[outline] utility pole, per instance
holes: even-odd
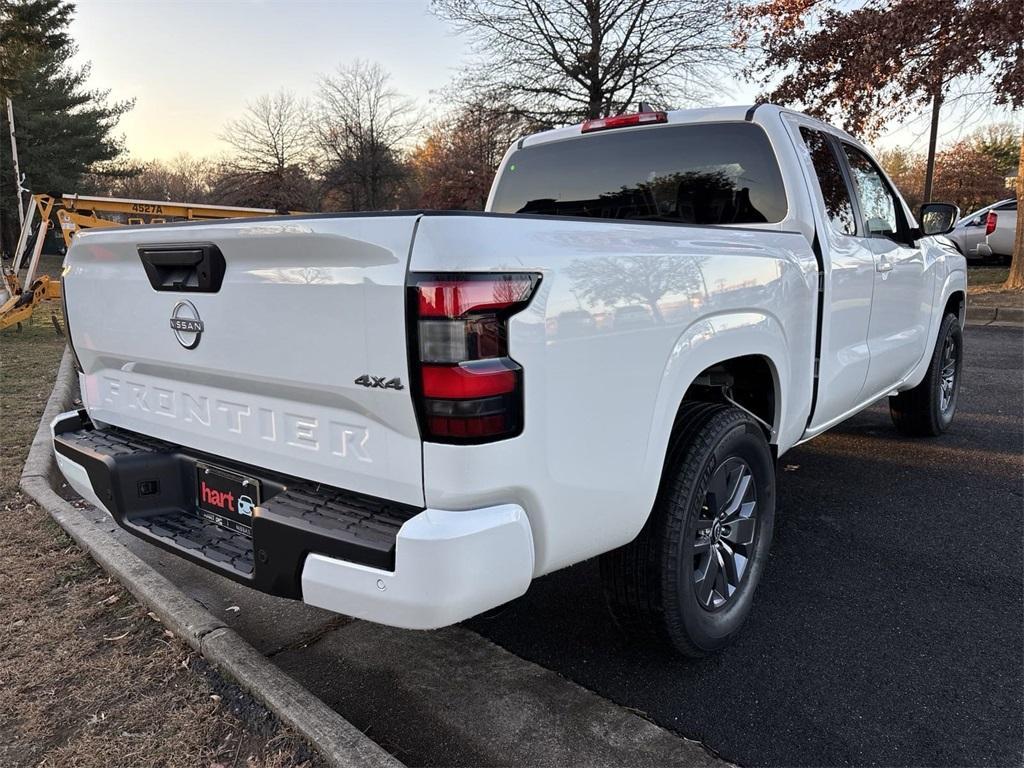
[[[6,104],[10,133],[10,137],[13,167],[15,178],[15,186],[17,205],[19,220],[19,227],[24,227],[24,215],[22,193],[22,178],[20,174],[19,164],[17,152],[14,116],[12,100],[8,97],[6,100]]]

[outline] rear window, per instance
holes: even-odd
[[[776,158],[764,130],[749,123],[720,123],[662,127],[618,132],[613,131],[519,149],[510,157],[496,189],[491,210],[502,213],[522,213],[614,219],[634,219],[710,225],[778,223],[787,215],[786,194]]]

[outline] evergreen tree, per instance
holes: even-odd
[[[75,5],[62,0],[0,0],[0,101],[3,107],[0,119],[0,203],[4,253],[10,253],[17,237],[18,217],[16,208],[17,194],[14,180],[5,98],[12,98],[20,168],[26,179],[25,186],[36,192],[74,192],[88,172],[120,176],[130,172],[125,163],[123,140],[113,133],[120,117],[132,107],[132,102],[109,102],[109,91],[88,88],[89,66],[76,67],[68,63],[77,51],[68,31]]]

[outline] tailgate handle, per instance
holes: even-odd
[[[194,292],[217,293],[221,287],[226,267],[225,260],[218,246],[212,243],[185,243],[144,245],[137,247],[140,257],[152,287],[159,291]]]

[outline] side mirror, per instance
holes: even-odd
[[[952,231],[960,217],[960,209],[955,204],[936,202],[930,202],[922,205],[919,213],[920,231],[923,236],[942,235]]]

